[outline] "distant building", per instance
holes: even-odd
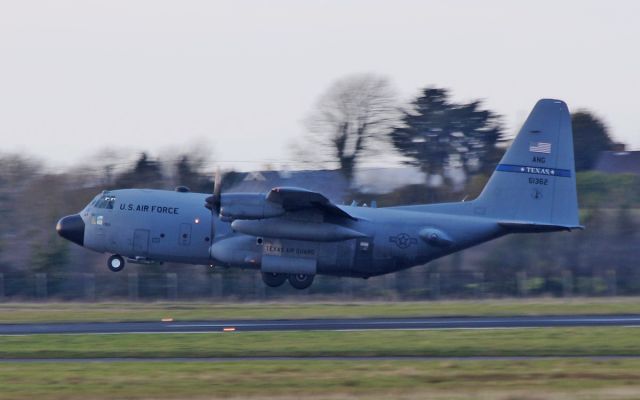
[[[629,173],[640,175],[640,151],[605,151],[600,153],[599,157],[594,168],[595,171],[614,174]]]
[[[253,193],[265,192],[275,187],[281,186],[298,187],[320,192],[333,201],[339,203],[343,203],[346,199],[346,195],[349,189],[349,184],[342,174],[337,170],[304,170],[300,171],[255,171],[246,173],[240,182],[229,188],[228,192],[255,192]]]
[[[365,193],[380,194],[389,193],[403,186],[410,185],[422,184],[426,182],[425,174],[415,167],[407,166],[402,167],[372,168],[364,168],[356,170],[355,179],[355,186],[360,192]]]
[[[238,182],[228,189],[229,192],[265,192],[274,187],[281,186],[298,187],[320,192],[331,200],[339,204],[343,203],[349,199],[350,184],[339,170],[302,170],[300,171],[255,171],[245,173]],[[425,183],[424,174],[415,168],[409,167],[400,167],[396,168],[378,168],[364,169],[356,172],[355,182],[354,186],[358,191],[366,193],[389,193],[404,185]]]

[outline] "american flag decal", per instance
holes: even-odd
[[[530,152],[541,153],[550,154],[551,152],[551,143],[539,142],[530,142],[529,145],[529,150]]]

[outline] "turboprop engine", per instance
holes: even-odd
[[[281,204],[272,202],[267,200],[264,194],[248,193],[236,193],[234,194],[225,194],[221,196],[220,210],[219,214],[222,219],[226,221],[230,221],[238,219],[253,220],[258,219],[271,218],[283,215],[285,212]]]
[[[309,286],[320,268],[339,274],[349,274],[354,260],[356,244],[353,239],[366,240],[370,236],[353,228],[357,219],[319,193],[294,187],[275,187],[266,194],[245,193],[221,194],[221,176],[217,173],[212,196],[206,198],[205,206],[222,220],[230,222],[233,231],[244,235],[231,235],[216,238],[213,225],[211,236],[216,239],[209,249],[210,256],[216,262],[228,265],[260,269],[266,284],[275,288],[286,280],[300,290]],[[335,255],[339,253],[343,255],[339,260]]]

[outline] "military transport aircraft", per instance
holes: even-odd
[[[133,263],[152,263],[171,262],[259,269],[266,285],[276,287],[287,281],[295,288],[306,289],[318,274],[367,278],[424,264],[432,260],[511,233],[536,233],[579,229],[571,121],[566,104],[560,100],[544,99],[538,102],[478,198],[467,202],[377,208],[336,205],[319,193],[292,187],[275,187],[267,193],[221,193],[220,174],[216,175],[213,195],[189,192],[185,187],[175,191],[131,189],[105,191],[97,196],[80,213],[62,218],[56,228],[59,235],[79,245],[98,252],[109,253],[108,266],[112,271],[122,271],[126,259]]]

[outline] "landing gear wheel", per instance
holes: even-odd
[[[287,275],[285,274],[273,273],[264,273],[263,271],[262,275],[262,279],[265,284],[270,287],[278,287],[282,285],[287,279]]]
[[[118,272],[122,270],[125,266],[125,262],[122,256],[116,254],[111,256],[110,256],[107,263],[108,264],[108,268],[113,272]]]
[[[314,279],[314,275],[298,274],[290,274],[288,278],[290,285],[295,288],[300,290],[308,288],[312,284]]]

